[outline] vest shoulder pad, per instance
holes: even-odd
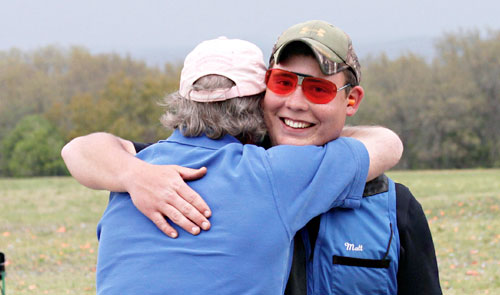
[[[389,182],[388,178],[384,173],[376,178],[366,183],[365,188],[363,193],[363,197],[367,197],[382,193],[387,192],[389,188]]]

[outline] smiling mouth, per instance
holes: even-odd
[[[301,121],[296,121],[289,119],[285,118],[281,118],[281,119],[284,123],[287,126],[296,129],[301,129],[308,128],[314,125],[314,124]]]

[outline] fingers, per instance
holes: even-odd
[[[180,166],[173,166],[184,180],[194,180],[198,179],[202,177],[206,174],[207,170],[207,168],[206,167],[202,167],[198,169],[193,169]]]
[[[201,214],[197,208],[184,199],[179,197],[173,201],[172,205],[183,218],[179,218],[175,219],[171,218],[172,222],[173,222],[189,232],[192,232],[183,224],[187,224],[187,226],[191,226],[191,224],[184,223],[182,224],[178,223],[177,220],[184,222],[184,218],[190,221],[196,225],[204,230],[208,230],[210,227],[210,222],[205,216]],[[206,208],[208,207],[198,195],[199,200],[203,203]],[[176,215],[176,212],[171,214]],[[178,194],[181,195],[181,193]]]
[[[198,212],[193,212],[192,215],[195,219],[193,221],[201,227],[201,222],[205,221],[209,221],[205,219],[211,216],[211,211],[209,207],[200,195],[185,183],[181,183],[176,189],[177,194],[186,202],[192,206]],[[178,207],[176,204],[175,208],[181,209],[184,207]],[[181,202],[179,205],[186,206]],[[181,212],[185,212],[182,209]]]
[[[149,216],[147,216],[158,228],[159,229],[168,236],[172,238],[177,238],[178,234],[176,230],[171,226],[168,223],[165,218],[161,213],[157,212],[153,213]]]
[[[177,231],[170,225],[173,223],[191,234],[196,235],[200,233],[201,229],[208,230],[211,225],[207,218],[211,216],[211,210],[202,197],[187,185],[183,179],[197,179],[204,176],[207,172],[207,168],[193,169],[172,165],[151,165],[149,170],[145,170],[143,174],[148,176],[133,182],[129,191],[135,206],[145,215],[163,232],[169,236],[174,238],[178,236]]]
[[[198,235],[201,231],[200,227],[195,224],[189,219],[188,220],[189,215],[176,209],[175,207],[168,204],[165,204],[158,213],[169,227],[173,229],[165,220],[165,216],[180,227],[193,235]],[[162,221],[158,222],[152,221],[158,226],[159,223],[162,226],[164,226]],[[168,228],[166,228],[167,230],[166,234],[172,237],[169,233]],[[195,211],[193,208],[187,210]],[[162,230],[163,232],[162,228],[158,227]],[[207,230],[210,227],[208,226]]]
[[[184,182],[179,182],[176,191],[180,196],[182,198],[192,205],[195,209],[201,213],[207,218],[211,216],[211,211],[209,207],[206,203],[197,192],[192,189]],[[172,166],[180,175],[184,180],[193,180],[198,179],[204,176],[208,168],[204,167],[197,169],[186,168],[181,166],[176,166]],[[197,220],[192,220],[200,226],[201,226],[200,220],[198,215]]]
[[[190,204],[180,197],[177,194],[175,197],[171,196],[167,198],[158,200],[153,203],[149,202],[135,202],[136,207],[145,215],[163,232],[172,238],[176,238],[178,234],[176,230],[167,222],[166,218],[177,225],[184,230],[191,234],[196,235],[200,233],[201,229],[207,230],[210,229],[210,222]]]

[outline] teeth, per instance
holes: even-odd
[[[284,123],[288,126],[292,127],[293,128],[306,128],[311,126],[311,124],[309,123],[303,122],[299,122],[288,119],[284,119]]]

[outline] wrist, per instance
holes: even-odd
[[[140,178],[143,174],[149,164],[139,159],[132,155],[128,155],[121,168],[117,171],[117,175],[119,186],[119,188],[123,191],[129,192],[133,190],[133,185],[138,181],[140,181]]]

